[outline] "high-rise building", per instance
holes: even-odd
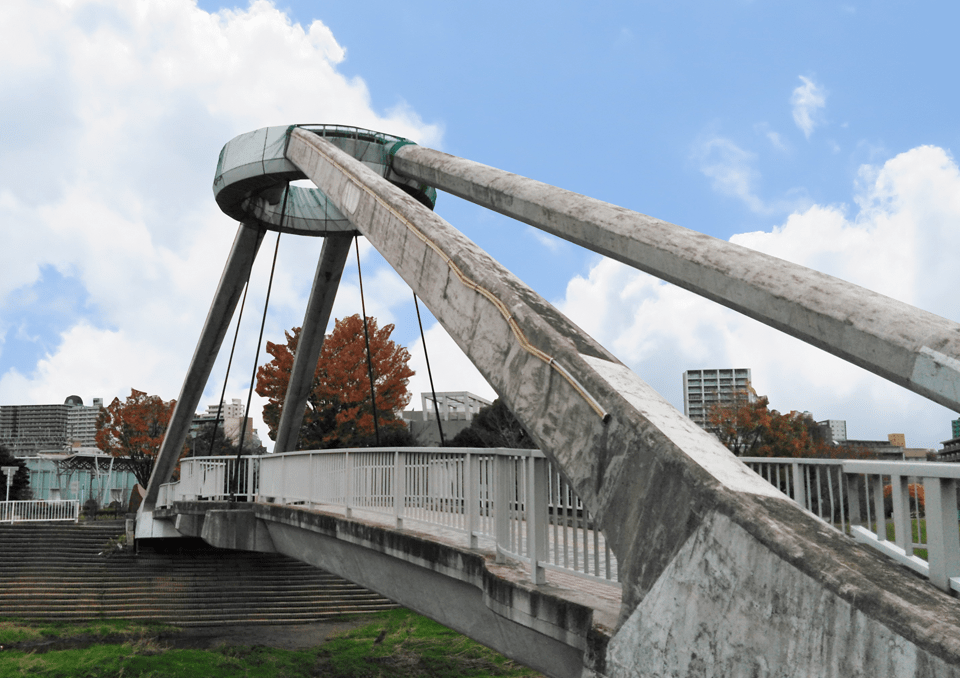
[[[952,427],[952,438],[955,439],[960,438],[960,419],[956,419],[951,421]]]
[[[16,405],[0,406],[0,442],[17,456],[31,456],[43,452],[63,452],[69,449],[84,447],[95,447],[96,421],[102,407],[102,398],[93,398],[93,406],[85,406],[79,396],[71,395],[60,405]]]
[[[845,420],[826,420],[817,423],[819,427],[824,430],[825,436],[830,442],[841,443],[847,441],[847,429]]]
[[[745,397],[752,402],[755,397],[750,387],[751,381],[751,370],[747,368],[731,368],[729,369],[702,369],[685,371],[683,377],[684,413],[702,428],[709,430],[708,419],[712,408],[717,405],[731,405]]]
[[[217,404],[208,405],[207,411],[195,415],[190,430],[190,435],[195,437],[204,425],[216,423],[219,408],[219,425],[223,431],[226,438],[235,444],[239,444],[242,430],[245,449],[258,449],[263,445],[257,431],[252,426],[252,418],[244,418],[245,408],[240,399],[232,399],[231,403],[224,400],[219,407]]]

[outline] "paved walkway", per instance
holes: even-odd
[[[593,577],[586,577],[576,572],[545,568],[547,585],[563,591],[565,597],[593,608],[599,613],[597,621],[612,628],[615,624],[622,597],[621,587],[617,582]],[[450,514],[419,510],[416,518],[406,515],[401,529],[461,548],[471,548],[466,530],[450,525]],[[395,518],[392,512],[353,508],[351,519],[395,529]],[[549,546],[551,558],[555,552],[563,556],[564,529],[567,531],[567,546],[572,550],[573,528],[556,528],[552,524],[548,531]],[[493,537],[487,534],[479,534],[476,549],[488,556],[496,556],[496,543]],[[316,504],[301,508],[345,517],[346,511],[342,505]],[[587,530],[587,554],[592,571],[594,560],[594,536],[592,530]],[[599,534],[596,541],[601,554],[606,550],[603,535]],[[525,563],[519,563],[525,572],[524,578],[529,585],[529,566]],[[615,577],[617,573],[615,557],[611,556],[611,573]],[[578,547],[583,548],[583,530],[578,530]],[[525,538],[525,523],[518,521],[521,536]],[[423,520],[432,516],[436,522]],[[601,572],[605,570],[601,556]],[[462,514],[453,516],[462,520]],[[442,520],[448,524],[438,524]]]

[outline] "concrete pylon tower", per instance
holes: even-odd
[[[280,433],[286,450],[295,429],[307,372],[312,373],[346,252],[345,237],[361,232],[419,296],[572,485],[600,525],[619,562],[624,601],[618,625],[585,655],[585,675],[630,676],[703,675],[726,676],[960,676],[960,610],[951,597],[867,552],[777,491],[666,401],[619,360],[430,209],[436,187],[495,210],[670,281],[820,347],[944,405],[960,411],[960,325],[826,275],[609,204],[370,131],[333,126],[295,126],[260,130],[233,140],[222,151],[214,188],[220,207],[242,224],[148,489],[144,512],[152,511],[160,484],[170,476],[185,434],[182,419],[195,408],[249,265],[266,228],[327,237],[309,304]],[[288,181],[307,177],[317,189],[291,187]],[[957,493],[952,480],[942,490]]]

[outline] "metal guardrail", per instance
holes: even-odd
[[[958,484],[960,480],[960,465],[951,463],[777,458],[742,458],[744,463],[814,514],[855,539],[876,549],[903,565],[930,579],[931,583],[944,590],[960,592],[960,506],[958,502]]]
[[[240,459],[223,457],[182,459],[180,482],[162,485],[157,506],[169,506],[177,499],[221,499],[236,496],[269,503],[342,507],[349,518],[356,511],[369,511],[389,516],[399,529],[408,521],[427,523],[468,536],[470,546],[476,548],[485,540],[495,545],[498,562],[510,557],[531,565],[531,580],[543,583],[547,569],[618,585],[618,565],[602,534],[575,493],[539,450],[422,448],[371,448],[363,449],[290,452]]]
[[[37,500],[18,500],[14,501],[0,501],[0,523],[48,522],[61,521],[77,522],[80,514],[80,503],[76,500],[55,500],[51,501]]]

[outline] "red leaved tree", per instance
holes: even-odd
[[[318,449],[375,445],[373,410],[371,406],[370,385],[362,318],[357,314],[336,321],[334,329],[325,339],[314,375],[313,387],[309,395],[296,449]],[[391,340],[392,324],[379,329],[375,318],[367,317],[376,399],[376,409],[382,444],[386,445],[409,444],[409,433],[398,413],[409,403],[408,380],[414,373],[408,366],[409,352]],[[270,439],[275,439],[300,334],[298,327],[286,333],[286,344],[267,343],[267,351],[274,359],[258,369],[256,392],[270,401],[263,409],[263,418],[268,427]]]
[[[161,398],[131,388],[131,393],[123,403],[117,397],[98,415],[96,439],[98,448],[116,457],[124,457],[130,460],[131,467],[139,483],[146,488],[176,401],[164,402]]]
[[[792,457],[847,458],[855,455],[850,450],[829,444],[819,433],[817,424],[808,413],[794,411],[784,414],[768,408],[769,402],[766,396],[755,396],[749,391],[738,391],[729,403],[713,405],[708,416],[708,423],[722,443],[738,456],[769,457]]]

